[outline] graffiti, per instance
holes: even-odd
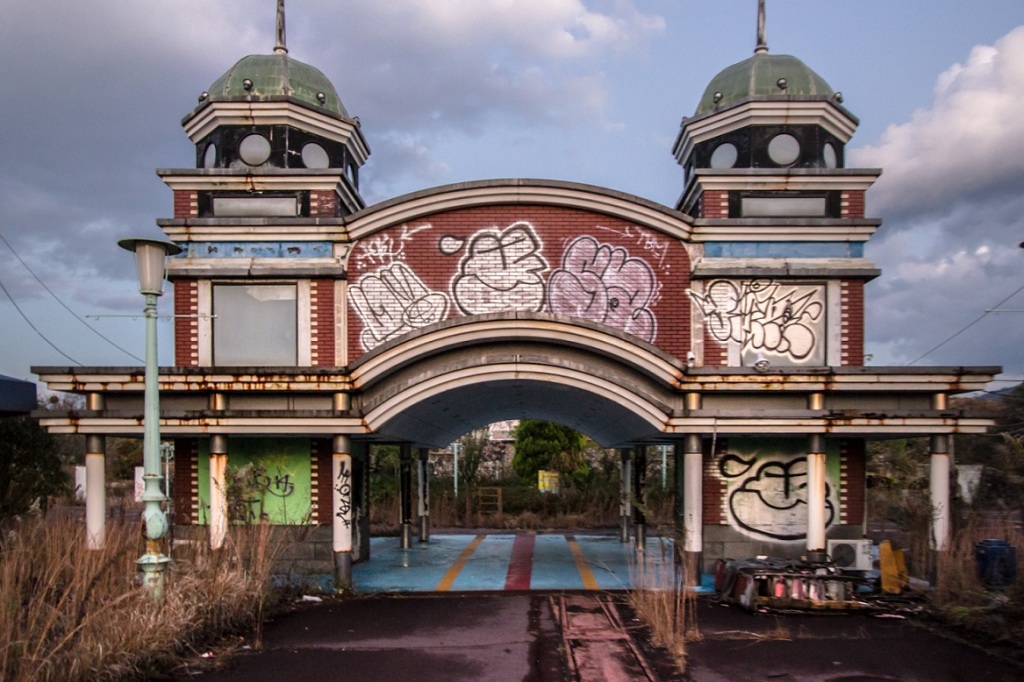
[[[746,281],[738,284],[730,281],[720,280],[710,284],[704,295],[689,289],[688,294],[700,309],[704,317],[706,328],[713,337],[722,342],[730,340],[741,343],[743,352],[754,354],[766,352],[793,360],[806,362],[823,361],[823,351],[818,342],[824,323],[823,286],[785,286],[765,280]]]
[[[380,235],[358,245],[358,251],[355,255],[356,265],[360,267],[385,265],[400,260],[405,260],[405,245],[418,233],[432,228],[430,222],[413,227],[402,224],[397,246],[393,237],[389,235]]]
[[[334,490],[337,495],[339,509],[336,515],[346,527],[350,527],[351,523],[352,499],[351,471],[347,462],[342,460],[339,467],[339,472],[334,485]]]
[[[732,523],[740,529],[756,536],[775,540],[792,541],[806,538],[808,517],[807,512],[807,459],[801,455],[774,455],[769,458],[751,457],[747,459],[735,454],[727,454],[719,461],[719,472],[729,482],[728,509]],[[831,485],[826,484],[826,528],[832,524],[835,514]]]
[[[542,245],[531,224],[520,220],[503,230],[489,229],[478,232],[467,241],[447,235],[439,241],[439,248],[444,255],[453,255],[465,247],[466,252],[451,283],[452,298],[463,313],[469,315],[513,310],[540,312],[545,303],[545,282],[541,275],[548,270],[548,263],[541,255]]]
[[[596,228],[617,234],[632,242],[641,249],[647,251],[658,266],[663,267],[666,271],[671,268],[666,262],[670,252],[671,241],[658,239],[655,234],[647,230],[627,224],[624,228],[611,228],[599,225]]]
[[[449,301],[446,294],[430,290],[404,262],[394,262],[365,275],[350,288],[349,295],[353,307],[363,322],[363,329],[360,336],[361,345],[367,351],[386,341],[418,328],[441,321],[447,316]]]
[[[631,257],[625,249],[598,242],[593,237],[585,236],[577,239],[567,248],[563,256],[561,268],[553,272],[550,278],[548,295],[550,312],[582,318],[615,327],[650,342],[654,341],[657,326],[655,316],[647,307],[654,299],[656,282],[654,274],[646,262],[638,258]]]
[[[265,493],[281,498],[289,497],[295,492],[295,485],[291,480],[291,474],[277,474],[272,477],[268,474],[263,472],[256,472],[253,477],[255,486],[260,490]]]

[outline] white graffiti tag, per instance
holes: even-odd
[[[785,286],[765,280],[746,281],[739,284],[723,280],[711,283],[704,295],[690,289],[689,294],[704,316],[706,328],[719,341],[733,340],[742,344],[744,351],[765,351],[799,361],[807,361],[822,354],[817,342],[824,323],[823,287],[819,286]]]
[[[363,329],[359,339],[366,352],[388,340],[420,327],[439,322],[446,318],[449,304],[448,297],[443,292],[431,291],[405,263],[398,261],[365,275],[348,292],[353,307],[363,322]]]
[[[531,224],[520,220],[503,230],[484,230],[473,235],[451,285],[453,299],[463,313],[469,315],[513,310],[539,312],[544,306],[545,282],[541,275],[548,270],[548,263],[540,254],[542,246]],[[446,235],[438,245],[444,255],[451,255],[462,248],[462,242]]]
[[[650,342],[654,341],[657,327],[656,318],[648,307],[654,298],[656,283],[654,273],[644,260],[630,256],[625,249],[598,242],[594,237],[586,236],[574,241],[565,251],[561,267],[551,275],[549,283],[549,312],[588,319],[620,329]]]

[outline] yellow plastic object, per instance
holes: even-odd
[[[879,547],[879,557],[882,589],[885,594],[899,594],[908,586],[908,575],[904,556],[902,550],[898,548],[894,548],[889,540],[884,540]]]

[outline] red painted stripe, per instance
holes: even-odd
[[[513,546],[504,589],[509,590],[530,590],[532,567],[536,536],[532,534],[518,534],[515,539]]]

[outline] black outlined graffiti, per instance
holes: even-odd
[[[774,455],[766,457],[753,456],[747,459],[735,454],[727,454],[719,462],[719,473],[729,482],[728,508],[731,522],[739,529],[758,537],[784,541],[806,539],[807,523],[807,459],[801,455]],[[836,516],[831,487],[826,482],[826,527],[831,525]]]
[[[349,297],[353,307],[364,324],[359,341],[366,352],[388,340],[418,328],[441,321],[447,316],[449,301],[445,293],[430,290],[404,262],[394,262],[361,277],[349,290]]]
[[[704,295],[689,289],[688,294],[701,310],[707,330],[718,340],[724,342],[731,340],[742,344],[743,353],[768,353],[794,361],[813,362],[824,362],[821,338],[824,327],[824,289],[821,285],[787,286],[767,280],[752,280],[739,283],[723,280],[710,283]]]
[[[339,467],[339,472],[334,485],[334,490],[337,495],[339,503],[339,508],[336,515],[345,527],[350,527],[351,523],[352,499],[351,471],[347,462],[342,460]]]
[[[574,240],[564,252],[561,268],[553,272],[549,280],[548,303],[550,312],[582,318],[615,327],[650,342],[654,341],[657,329],[656,318],[648,307],[655,295],[656,280],[653,271],[644,260],[630,256],[626,249],[601,243],[589,235]]]
[[[290,473],[270,475],[266,473],[258,472],[254,474],[254,481],[261,491],[282,499],[291,496],[295,490],[295,485],[291,479],[292,475]]]
[[[531,223],[519,221],[502,230],[488,229],[479,231],[470,238],[458,270],[451,283],[452,298],[460,310],[467,315],[501,312],[510,310],[540,312],[544,307],[546,286],[542,274],[548,270],[548,264],[541,254],[542,245]],[[446,255],[453,255],[462,249],[464,241],[447,234],[439,240],[439,250]]]
[[[400,260],[405,260],[405,245],[418,233],[432,228],[432,224],[426,223],[413,227],[403,224],[396,244],[395,239],[389,234],[383,234],[358,243],[357,251],[354,255],[356,265],[360,267],[385,265]]]

